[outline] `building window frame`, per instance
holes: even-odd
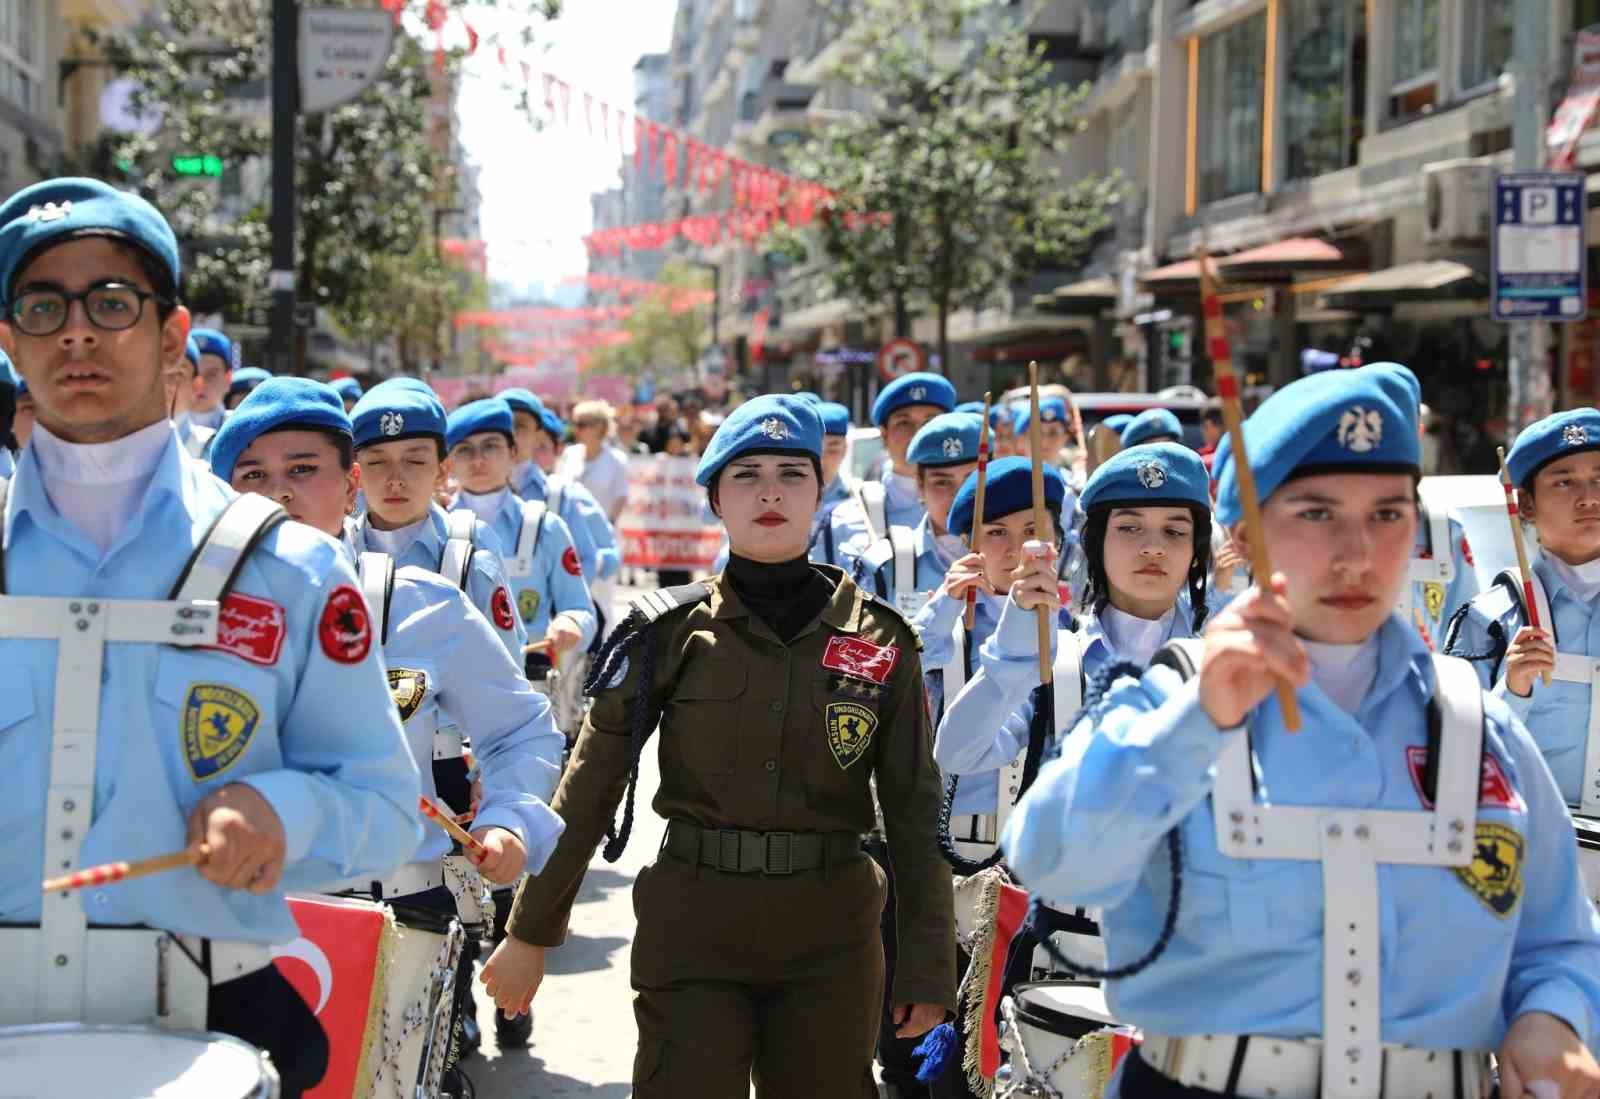
[[[1489,13],[1486,9],[1500,0],[1456,0],[1457,17],[1459,21],[1459,33],[1455,36],[1458,46],[1457,55],[1454,60],[1457,98],[1468,98],[1494,90],[1498,86],[1499,75],[1484,76],[1472,81],[1467,70],[1475,44],[1483,42],[1482,29]],[[1504,71],[1508,71],[1513,57],[1508,53]],[[1473,21],[1477,25],[1469,27],[1469,21]],[[1511,8],[1513,15],[1515,9],[1513,4]]]
[[[42,114],[46,105],[44,73],[45,31],[44,0],[0,0],[0,96],[31,114]]]
[[[1190,68],[1189,169],[1188,205],[1192,214],[1194,207],[1270,190],[1274,182],[1270,160],[1275,154],[1276,105],[1273,101],[1276,81],[1269,67],[1275,60],[1276,51],[1270,42],[1269,33],[1276,28],[1274,17],[1277,4],[1263,6],[1224,26],[1189,39]],[[1203,173],[1213,165],[1201,163],[1200,149],[1214,149],[1213,135],[1201,132],[1219,124],[1218,112],[1202,109],[1202,101],[1217,93],[1206,85],[1205,68],[1212,61],[1207,57],[1208,48],[1225,36],[1239,34],[1257,20],[1260,26],[1260,56],[1255,59],[1259,72],[1260,86],[1255,97],[1254,148],[1256,162],[1253,173],[1253,185],[1246,188],[1223,187],[1224,194],[1208,190]]]
[[[1385,0],[1386,30],[1390,43],[1385,98],[1389,106],[1386,115],[1391,122],[1402,122],[1437,108],[1445,100],[1443,76],[1447,69],[1443,28],[1456,6],[1444,0]],[[1431,64],[1401,74],[1400,65],[1398,24],[1408,12],[1417,21],[1416,32],[1421,52],[1432,51]],[[1426,8],[1433,5],[1435,28],[1431,38],[1425,34]],[[1424,94],[1431,88],[1431,97]]]

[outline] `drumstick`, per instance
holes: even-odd
[[[1040,405],[1037,361],[1030,361],[1028,369],[1030,390],[1030,416],[1028,435],[1031,463],[1035,539],[1047,541],[1046,531],[1051,530],[1049,516],[1045,501],[1042,446],[1040,434]],[[1053,672],[1050,648],[1052,624],[1049,606],[1041,605],[1036,608],[1041,684],[1049,686],[1053,683]]]
[[[1536,629],[1542,628],[1535,598],[1531,571],[1522,534],[1518,503],[1505,460],[1504,447],[1497,447],[1500,475],[1506,499],[1513,544],[1515,548],[1524,594],[1524,600],[1529,625]],[[1546,671],[1541,674],[1542,683],[1547,687],[1551,685],[1551,674]]]
[[[525,655],[529,655],[537,653],[549,653],[553,652],[553,642],[548,639],[542,639],[540,640],[531,642],[525,645],[523,649]]]
[[[488,857],[489,851],[484,845],[473,837],[452,818],[425,795],[420,795],[419,800],[419,807],[424,816],[438,824],[449,835],[458,842],[469,852],[477,854],[481,858]]]
[[[1415,625],[1421,638],[1430,652],[1435,652],[1436,648],[1420,608],[1413,606],[1412,611]]]
[[[1231,360],[1231,349],[1226,336],[1222,308],[1211,273],[1208,253],[1203,243],[1196,248],[1206,333],[1216,386],[1229,435],[1233,461],[1237,471],[1239,495],[1251,550],[1252,568],[1256,582],[1265,587],[1272,577],[1270,557],[1262,529],[1259,500],[1253,473],[1248,461],[1242,427],[1243,417],[1238,379]],[[1300,714],[1293,686],[1285,679],[1279,679],[1276,692],[1286,731],[1295,732],[1300,728]]]
[[[187,866],[199,865],[209,857],[209,847],[203,844],[196,848],[186,848],[180,851],[131,862],[121,861],[102,864],[59,877],[45,880],[42,884],[42,892],[70,891],[133,879]]]
[[[986,471],[989,449],[989,433],[988,424],[991,405],[991,392],[985,391],[983,417],[980,426],[973,521],[969,530],[968,545],[969,551],[977,549],[984,513],[986,481]],[[967,631],[973,631],[975,623],[976,585],[967,591],[964,625]]]

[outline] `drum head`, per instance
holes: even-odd
[[[173,1031],[145,1027],[48,1024],[0,1029],[0,1078],[7,1094],[95,1096],[101,1099],[255,1099],[277,1094],[272,1075],[255,1048],[233,1037],[212,1033]]]
[[[1581,816],[1574,814],[1572,815],[1576,837],[1580,847],[1596,850],[1600,850],[1600,819]]]
[[[1104,995],[1098,983],[1073,981],[1051,981],[1019,984],[1013,993],[1019,1019],[1052,1033],[1076,1038],[1115,1023],[1106,1006]]]

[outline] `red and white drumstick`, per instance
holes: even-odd
[[[473,837],[454,820],[452,815],[447,813],[423,794],[419,798],[419,807],[424,816],[438,824],[445,832],[462,845],[464,849],[477,855],[480,859],[488,856],[488,849],[479,841]]]
[[[1524,601],[1529,625],[1536,629],[1542,628],[1534,593],[1531,571],[1523,539],[1518,504],[1505,459],[1504,447],[1497,449],[1501,480],[1507,503],[1507,511],[1524,591]],[[1548,687],[1551,683],[1551,674],[1547,671],[1540,674],[1543,684]]]
[[[528,643],[524,647],[525,656],[537,653],[542,653],[553,656],[553,642],[547,639],[542,639]]]
[[[982,525],[985,504],[986,470],[989,453],[989,419],[991,407],[991,393],[986,391],[984,398],[983,418],[980,427],[976,476],[975,507],[968,540],[968,551],[976,549],[979,544],[979,532]],[[975,624],[976,586],[967,591],[964,624],[966,631],[971,631]]]
[[[1420,609],[1414,606],[1412,610],[1415,625],[1421,638],[1430,652],[1435,652],[1436,649],[1425,619]]]
[[[118,861],[87,868],[68,875],[45,880],[42,884],[42,892],[70,891],[109,884],[203,863],[209,856],[209,847],[203,844],[196,848],[186,848],[180,851],[136,861]]]

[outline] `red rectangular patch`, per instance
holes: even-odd
[[[1525,804],[1510,784],[1499,762],[1492,755],[1484,754],[1480,790],[1480,806],[1525,811]],[[1408,768],[1420,801],[1426,809],[1433,810],[1433,802],[1426,797],[1423,782],[1426,764],[1427,748],[1419,746],[1414,746],[1407,749]]]
[[[283,608],[274,602],[238,593],[230,593],[222,604],[218,629],[218,642],[212,648],[231,653],[253,663],[271,666],[279,659],[286,634],[286,616]]]
[[[829,639],[822,662],[823,667],[882,685],[886,683],[898,660],[898,649],[894,646],[879,646],[855,637],[835,636]]]

